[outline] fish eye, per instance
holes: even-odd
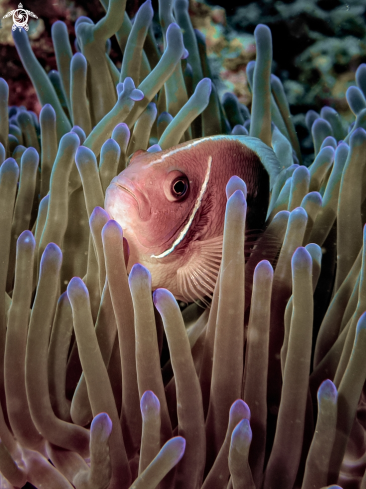
[[[173,181],[171,190],[174,197],[179,198],[183,197],[187,192],[189,187],[188,180],[186,177],[181,177]]]
[[[187,176],[182,172],[177,170],[173,170],[168,173],[163,184],[164,193],[167,200],[171,202],[180,201],[188,195],[189,191],[189,181]]]

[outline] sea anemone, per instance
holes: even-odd
[[[299,146],[281,81],[271,74],[272,50],[270,29],[260,24],[255,30],[257,57],[246,69],[253,96],[251,116],[231,93],[220,100],[209,76],[203,38],[191,28],[187,0],[160,1],[159,12],[165,52],[159,54],[150,25],[153,13],[149,0],[140,7],[132,26],[121,0],[102,0],[107,15],[96,24],[83,16],[75,23],[77,53],[73,55],[65,25],[57,21],[51,29],[59,72],[48,77],[33,54],[25,31],[15,29],[14,42],[43,107],[39,119],[22,108],[8,107],[8,86],[0,80],[0,278],[3,291],[0,303],[0,487],[19,488],[29,482],[37,488],[140,489],[319,488],[340,483],[345,488],[366,487],[365,402],[363,387],[366,376],[366,232],[365,224],[366,66],[361,64],[356,73],[356,85],[347,92],[348,103],[357,120],[347,133],[337,112],[326,106],[320,114],[309,113],[306,120],[313,138],[315,157],[310,167],[302,166]],[[188,139],[219,134],[245,135],[250,134],[272,147],[283,168],[273,184],[266,224],[248,256],[244,256],[246,204],[245,183],[233,175],[228,184],[221,267],[210,307],[194,303],[183,310],[168,289],[152,290],[149,270],[137,263],[127,276],[129,249],[121,228],[103,209],[105,191],[112,178],[125,168],[129,155],[138,150],[159,151]],[[123,54],[121,70],[117,69],[106,51],[107,40],[115,34]]]

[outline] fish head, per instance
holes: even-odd
[[[132,250],[136,255],[129,263],[129,267],[137,260],[146,262],[146,257],[158,256],[169,248],[176,239],[177,235],[189,218],[195,205],[206,174],[207,158],[201,165],[191,164],[189,157],[183,157],[182,152],[177,158],[170,153],[169,157],[165,157],[168,152],[151,153],[144,151],[138,151],[132,156],[127,167],[112,180],[106,192],[105,207],[110,216],[120,224]]]

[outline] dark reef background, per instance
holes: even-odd
[[[274,57],[273,72],[283,81],[304,155],[312,153],[312,143],[305,124],[305,113],[309,110],[319,111],[323,105],[331,106],[343,116],[347,125],[350,115],[344,93],[354,80],[355,70],[360,63],[366,62],[366,0],[286,0],[282,1],[264,0],[251,1],[245,0],[190,0],[190,8],[194,26],[205,35],[213,78],[221,95],[226,91],[233,91],[242,103],[251,106],[251,97],[246,81],[245,69],[248,62],[255,58],[253,30],[258,23],[268,24],[272,32]],[[103,8],[99,0],[28,0],[24,7],[38,14],[39,20],[30,22],[30,36],[36,56],[48,73],[57,67],[51,42],[51,26],[57,19],[67,22],[72,42],[74,38],[73,24],[78,16],[86,15],[96,22],[103,14]],[[10,84],[10,105],[26,105],[27,109],[39,113],[40,107],[35,93],[18,58],[11,36],[11,18],[1,21],[0,38],[0,73]],[[17,1],[0,0],[0,13],[1,17],[8,11],[16,8]],[[127,0],[127,11],[132,19],[143,0]],[[118,66],[121,56],[117,43],[112,42],[111,56]],[[154,9],[157,13],[157,0],[153,0]]]

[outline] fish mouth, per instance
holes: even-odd
[[[116,187],[131,196],[135,201],[137,205],[138,209],[139,215],[142,221],[147,221],[150,217],[151,213],[151,209],[150,202],[141,190],[130,180],[125,177],[121,178],[117,181],[112,182]]]
[[[127,187],[117,183],[116,186],[122,190],[126,192],[133,197],[137,204],[138,206],[139,204],[139,203],[134,193],[128,188]]]

